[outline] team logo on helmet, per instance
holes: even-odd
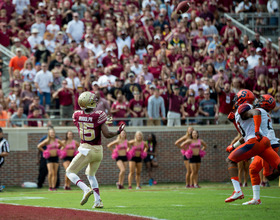
[[[255,100],[255,96],[254,95],[250,90],[244,89],[238,92],[233,100],[234,104],[234,109],[237,109],[241,104],[246,103],[253,104],[254,100]]]
[[[265,94],[266,95],[261,95],[256,104],[256,107],[259,107],[264,109],[268,112],[269,112],[274,109],[276,105],[276,101],[275,100],[271,95]]]
[[[79,96],[78,101],[78,103],[81,109],[86,110],[84,109],[96,108],[98,100],[94,93],[88,92],[84,92]]]

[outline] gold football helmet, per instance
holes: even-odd
[[[87,91],[85,92],[81,93],[78,99],[78,103],[81,109],[83,110],[87,109],[91,109],[96,108],[98,100],[95,94]]]

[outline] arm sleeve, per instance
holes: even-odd
[[[147,105],[148,111],[148,116],[151,117],[152,117],[152,99],[149,98],[148,101],[148,107]]]

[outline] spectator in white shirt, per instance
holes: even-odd
[[[49,70],[48,72],[48,67],[47,63],[42,63],[42,70],[37,73],[34,80],[36,89],[37,89],[38,95],[40,99],[40,105],[43,105],[44,103],[44,98],[45,100],[45,107],[47,111],[50,107],[51,97],[51,87],[53,83],[53,75]]]
[[[195,92],[195,96],[198,96],[199,95],[198,90],[199,89],[201,88],[205,91],[209,86],[201,82],[201,79],[199,75],[197,75],[196,78],[195,83],[191,84],[189,88],[190,89],[194,90]]]
[[[40,15],[36,15],[35,20],[36,21],[31,27],[31,33],[34,28],[35,28],[39,31],[38,36],[43,37],[44,37],[44,34],[46,30],[46,26],[45,25],[42,21],[42,19]]]
[[[91,50],[94,52],[96,58],[99,58],[103,53],[103,49],[101,44],[99,44],[99,42],[98,37],[94,37],[93,40],[93,45]]]
[[[131,71],[133,71],[137,77],[141,72],[142,74],[143,68],[142,70],[143,65],[138,63],[140,62],[139,61],[140,59],[138,55],[135,55],[134,58],[134,63],[131,67]]]
[[[247,58],[249,69],[254,69],[254,67],[258,65],[258,61],[260,56],[256,54],[256,50],[253,46],[250,50],[250,56],[247,57]]]
[[[56,23],[56,19],[54,16],[50,18],[51,23],[47,26],[46,30],[54,35],[55,39],[56,37],[56,36],[60,30],[59,24],[58,26]]]
[[[15,4],[15,9],[17,14],[19,15],[23,15],[23,11],[25,8],[29,8],[30,6],[30,0],[13,0],[12,3],[14,6]]]
[[[77,13],[73,13],[73,17],[74,19],[68,23],[66,32],[69,38],[69,42],[73,42],[71,41],[74,40],[78,43],[79,43],[83,36],[84,30],[84,23],[80,20],[79,19],[79,14]]]
[[[206,39],[209,40],[211,42],[213,40],[213,36],[216,35],[218,35],[218,31],[216,27],[215,26],[211,24],[211,20],[210,17],[207,17],[206,20],[206,24],[207,25],[203,26],[203,35],[208,38]]]
[[[98,80],[98,84],[100,88],[106,88],[110,89],[114,84],[117,77],[111,74],[111,69],[107,67],[104,70],[105,75],[101,76]]]
[[[67,87],[73,89],[73,90],[77,89],[77,86],[81,84],[80,80],[79,79],[76,75],[75,71],[73,69],[69,68],[68,67],[66,82],[67,80]]]
[[[28,41],[31,47],[31,51],[34,53],[40,44],[43,40],[43,38],[37,34],[39,33],[38,29],[35,28],[31,30],[31,36],[28,37]]]
[[[48,50],[52,53],[54,53],[56,45],[55,44],[54,38],[52,33],[46,32],[44,37],[45,37],[44,43],[47,49]]]
[[[131,43],[131,39],[129,35],[128,36],[125,30],[123,30],[119,32],[119,35],[117,39],[116,40],[117,45],[118,49],[118,59],[120,58],[122,54],[123,48],[125,45],[129,47],[130,50]]]
[[[86,33],[85,38],[84,46],[90,50],[92,50],[93,46],[93,44],[91,42],[91,37],[88,33],[87,35]]]

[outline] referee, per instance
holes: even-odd
[[[3,131],[1,127],[0,128],[0,169],[3,166],[5,157],[8,156],[10,151],[8,141],[4,138],[3,137]],[[0,182],[0,193],[3,189],[3,188]]]

